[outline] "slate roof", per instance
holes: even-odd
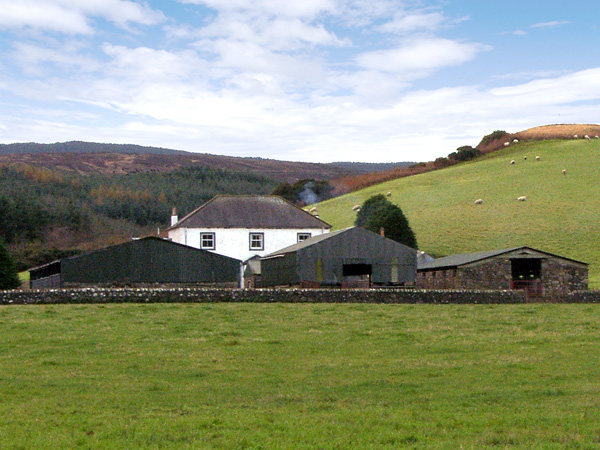
[[[264,195],[247,196],[219,195],[212,199],[181,219],[168,229],[182,228],[229,228],[270,229],[331,229],[330,225],[309,213],[278,196]]]
[[[495,257],[504,254],[513,252],[519,250],[530,250],[550,256],[556,257],[582,264],[586,264],[586,263],[546,252],[534,249],[530,247],[516,247],[504,249],[454,255],[436,259],[433,261],[418,264],[418,270],[444,269],[447,268],[458,267],[483,260]]]
[[[325,240],[330,239],[336,236],[344,233],[356,227],[347,228],[315,236],[285,248],[279,250],[262,258],[264,259],[277,256],[282,255],[289,253],[293,253],[299,250],[313,245],[317,243]]]

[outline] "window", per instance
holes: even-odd
[[[201,249],[210,250],[214,250],[215,248],[215,233],[201,233],[200,241],[201,247],[200,246]]]
[[[311,237],[311,233],[298,233],[297,236],[297,242],[301,242],[310,238]]]
[[[249,249],[253,251],[259,251],[264,250],[264,233],[250,233],[249,238],[250,242],[249,243]]]

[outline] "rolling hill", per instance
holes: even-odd
[[[374,194],[391,192],[390,200],[401,206],[417,236],[420,249],[437,257],[458,253],[526,245],[590,263],[590,287],[600,288],[600,170],[600,139],[571,139],[534,140],[520,143],[488,154],[473,161],[439,170],[390,181],[323,202],[317,205],[320,218],[339,228],[352,225],[356,216],[352,208]],[[474,204],[476,199],[483,199],[483,205]],[[522,195],[528,199],[522,202],[516,200]]]

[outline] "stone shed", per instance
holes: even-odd
[[[588,264],[572,259],[528,247],[518,247],[514,248],[454,255],[418,264],[417,286],[424,289],[475,289],[526,290],[528,297],[562,297],[573,291],[588,289]]]

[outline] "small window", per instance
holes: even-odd
[[[200,241],[201,247],[200,246],[201,249],[210,250],[214,250],[215,248],[215,233],[201,233]]]
[[[306,240],[310,238],[311,237],[311,233],[298,233],[297,236],[297,242],[301,242]]]
[[[260,251],[264,250],[264,233],[250,233],[250,247],[249,245],[250,250],[255,251]]]

